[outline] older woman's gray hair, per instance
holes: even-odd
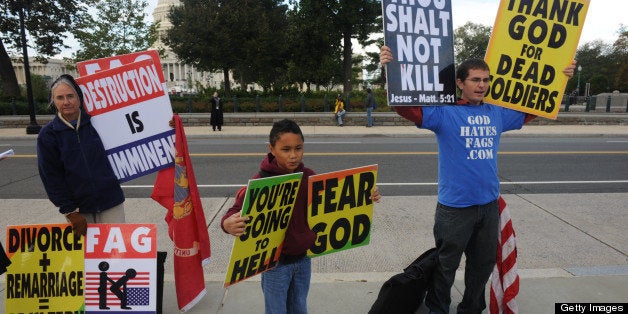
[[[56,111],[56,107],[54,104],[53,93],[56,88],[61,84],[65,84],[71,87],[75,91],[79,98],[80,104],[80,109],[83,110],[83,94],[80,88],[72,76],[67,74],[63,74],[53,82],[50,89],[49,98],[49,105],[52,110]]]

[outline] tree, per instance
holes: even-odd
[[[374,52],[366,52],[368,62],[365,67],[366,71],[371,73],[376,72],[380,73],[377,77],[373,77],[370,82],[371,84],[384,86],[386,82],[385,73],[385,66],[382,66],[379,61],[379,55],[380,53],[379,50]],[[384,45],[384,38],[379,36],[374,42],[375,46],[379,48]]]
[[[621,91],[626,92],[628,91],[628,28],[622,24],[618,32],[619,36],[617,40],[613,44],[612,56],[611,60],[613,60],[616,71],[614,78],[614,84],[615,88]]]
[[[468,22],[454,30],[454,49],[456,62],[459,64],[465,60],[473,58],[480,59],[484,59],[492,30],[491,27],[471,22]]]
[[[20,91],[9,54],[10,51],[21,51],[22,47],[19,18],[20,11],[24,9],[24,24],[37,54],[44,58],[59,54],[62,48],[70,48],[64,42],[67,33],[72,31],[77,23],[86,13],[93,0],[80,1],[72,0],[48,0],[44,1],[26,0],[5,0],[0,3],[0,78],[2,86],[3,95],[9,97],[20,97]]]
[[[289,13],[289,46],[288,77],[294,82],[305,83],[309,91],[310,84],[329,87],[342,82],[341,35],[334,27],[332,9],[325,1],[315,0],[302,0]]]
[[[148,4],[145,0],[100,0],[96,5],[96,16],[88,16],[80,22],[74,36],[80,44],[80,49],[72,56],[78,61],[101,58],[147,50],[157,39],[157,29],[154,23],[149,25],[144,22],[145,16],[144,10]]]
[[[173,26],[168,30],[163,40],[182,61],[205,71],[223,70],[226,96],[230,95],[230,86],[229,73],[232,69],[241,82],[258,82],[268,88],[273,77],[285,72],[285,52],[287,48],[285,40],[285,12],[287,7],[277,0],[209,0],[205,1],[183,0],[181,5],[172,8],[168,16]]]
[[[287,31],[288,27],[287,12],[287,6],[276,0],[259,0],[254,2],[250,12],[244,12],[242,21],[248,25],[250,36],[239,40],[246,52],[244,60],[234,68],[234,76],[247,73],[248,80],[243,80],[243,87],[248,83],[256,82],[266,90],[272,88],[280,88],[285,86],[288,82],[286,61],[288,56]]]
[[[575,58],[582,69],[579,74],[575,73],[576,80],[571,79],[567,86],[567,90],[575,90],[577,86],[577,78],[580,74],[581,89],[580,87],[580,94],[583,94],[583,87],[586,83],[590,83],[590,93],[591,95],[603,92],[608,92],[612,90],[612,87],[615,69],[613,69],[610,52],[612,51],[610,45],[600,40],[595,40],[582,45],[577,49]]]
[[[333,24],[340,34],[342,34],[343,60],[343,88],[345,95],[352,91],[353,55],[351,39],[356,38],[361,45],[366,46],[371,33],[381,31],[381,3],[376,0],[339,0],[335,1],[331,0],[331,8],[334,8],[335,16],[333,16]]]

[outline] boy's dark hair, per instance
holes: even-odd
[[[469,59],[462,62],[458,67],[456,74],[456,79],[463,81],[467,78],[469,74],[469,70],[476,69],[490,71],[488,64],[484,60],[480,59]]]
[[[371,88],[367,88],[366,91],[367,93],[371,93],[372,92]]]
[[[271,146],[274,146],[277,141],[282,134],[287,133],[291,133],[296,134],[300,136],[303,141],[304,139],[303,133],[297,123],[292,120],[284,119],[273,123],[273,125],[269,135],[269,142]]]

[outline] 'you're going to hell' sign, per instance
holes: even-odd
[[[280,256],[285,235],[292,216],[302,176],[302,172],[250,180],[246,189],[241,213],[242,217],[249,216],[244,234],[234,239],[233,247],[225,279],[224,286],[226,287],[271,269],[276,266]]]

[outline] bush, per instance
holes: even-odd
[[[234,101],[237,101],[237,112],[257,112],[279,112],[279,101],[281,96],[282,112],[301,112],[303,103],[305,112],[327,112],[333,111],[336,91],[328,92],[313,91],[302,93],[288,91],[280,96],[268,93],[249,92],[239,91],[236,97],[221,97],[224,103],[224,112],[234,112]],[[10,115],[14,114],[25,115],[29,114],[28,106],[25,100],[16,100],[14,106],[10,99],[0,99],[0,115]],[[349,94],[349,111],[365,111],[366,91],[355,91]],[[193,113],[210,113],[209,98],[199,94],[191,96]],[[188,113],[190,97],[186,96],[170,95],[171,104],[174,112],[179,113]],[[378,89],[374,91],[378,106],[376,111],[388,111],[385,98],[387,92]],[[36,114],[51,114],[46,102],[48,100],[36,101]]]
[[[14,101],[3,99],[0,102],[0,115],[29,115],[30,113],[28,103],[24,100],[16,100]],[[34,104],[35,110],[35,114],[41,114],[43,115],[52,114],[52,112],[49,108],[47,103],[43,103],[35,101]]]

